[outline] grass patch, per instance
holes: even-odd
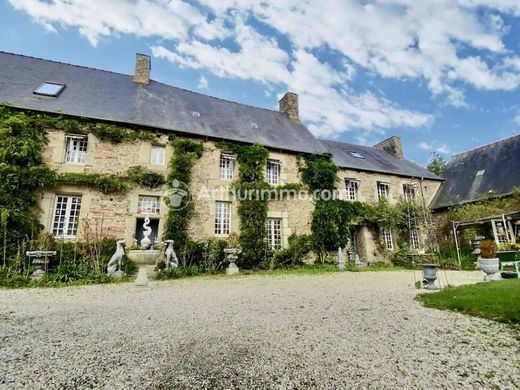
[[[473,285],[454,287],[449,287],[437,293],[421,294],[416,297],[421,302],[427,307],[444,310],[452,310],[483,318],[516,325],[520,324],[520,279],[513,279],[499,281],[478,283]]]

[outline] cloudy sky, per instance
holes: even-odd
[[[131,74],[133,70],[135,51],[152,55],[152,78],[173,85],[226,99],[277,110],[277,101],[287,89],[300,94],[300,115],[309,129],[319,137],[371,145],[391,135],[400,135],[403,139],[406,156],[420,163],[426,163],[434,150],[446,156],[506,137],[520,133],[520,0],[515,0],[224,0],[5,0],[0,2],[0,50]]]

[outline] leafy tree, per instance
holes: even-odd
[[[433,152],[429,163],[427,166],[428,171],[429,171],[441,177],[444,173],[447,165],[447,162],[445,158],[438,153],[437,152]]]

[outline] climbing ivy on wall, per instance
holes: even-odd
[[[169,171],[167,179],[167,183],[172,194],[178,191],[184,191],[188,190],[191,182],[192,174],[192,169],[196,161],[202,157],[203,151],[203,147],[202,143],[185,138],[177,137],[171,137],[170,144],[173,149],[173,155],[169,163]],[[188,245],[188,231],[189,221],[194,209],[194,202],[184,197],[181,204],[173,204],[170,198],[166,196],[165,201],[169,208],[168,214],[165,225],[164,239],[173,239],[175,248],[183,257]]]
[[[262,191],[271,188],[265,181],[264,173],[269,153],[267,149],[258,143],[254,145],[245,145],[235,146],[231,149],[236,154],[239,167],[238,179],[234,184],[235,189],[239,197],[239,203],[237,211],[240,218],[240,245],[242,249],[242,253],[240,259],[241,266],[245,268],[251,268],[259,265],[266,257],[267,246],[266,242],[267,234],[267,223],[268,201],[267,197],[262,195]]]
[[[348,240],[351,226],[361,219],[363,208],[362,203],[335,199],[331,196],[336,187],[338,168],[330,154],[313,154],[300,157],[300,172],[302,180],[309,190],[315,197],[315,207],[313,214],[311,228],[314,249],[320,260],[324,260],[327,252],[333,251],[345,246]]]
[[[38,200],[37,193],[41,188],[53,185],[55,181],[55,173],[47,167],[43,160],[42,151],[47,141],[45,130],[41,122],[42,117],[38,115],[28,115],[22,112],[15,111],[4,106],[0,106],[0,213],[2,221],[2,260],[4,264],[8,258],[15,256],[21,242],[26,241],[36,236],[43,228],[38,220]]]

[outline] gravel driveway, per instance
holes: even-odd
[[[201,278],[155,283],[151,291],[135,292],[130,284],[77,287],[54,289],[0,290],[0,388],[127,388],[147,389],[256,388],[260,389],[363,388],[518,388],[520,384],[520,340],[512,329],[504,325],[455,313],[424,308],[414,299],[413,272],[367,272],[313,275]],[[447,276],[452,284],[480,280],[481,273],[450,272]]]

